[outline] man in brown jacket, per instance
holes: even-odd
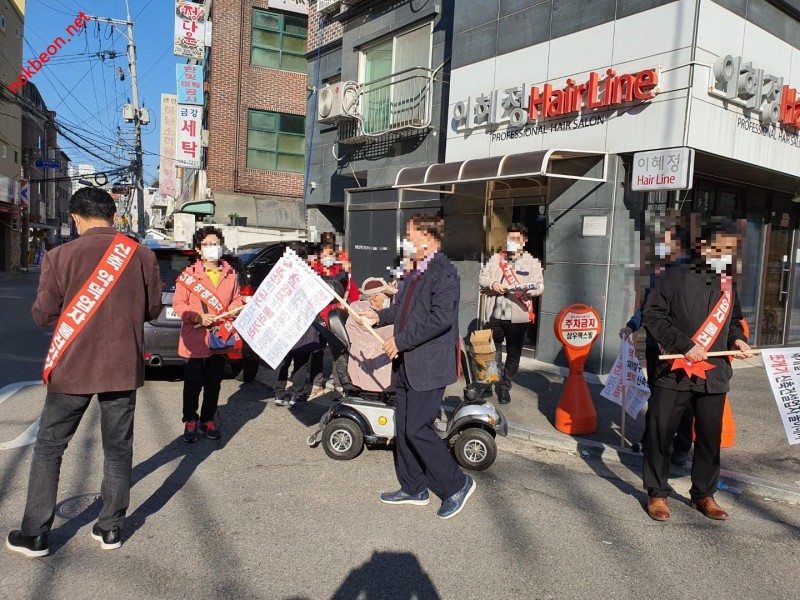
[[[162,308],[160,274],[154,253],[112,229],[116,204],[109,194],[98,188],[83,188],[73,195],[68,206],[81,238],[47,252],[42,263],[38,293],[32,311],[35,322],[42,327],[54,327],[53,339],[45,362],[44,376],[47,392],[31,467],[26,507],[21,529],[10,532],[6,540],[7,548],[30,557],[44,556],[49,553],[48,536],[54,517],[62,456],[93,396],[97,394],[101,411],[101,430],[105,462],[101,492],[103,508],[91,534],[105,550],[121,546],[121,532],[129,502],[136,389],[144,384],[143,323],[157,318]]]

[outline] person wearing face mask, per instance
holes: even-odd
[[[236,272],[227,262],[221,260],[224,239],[220,230],[212,227],[204,227],[194,234],[194,247],[200,258],[183,272],[177,280],[173,300],[173,308],[182,321],[179,345],[179,355],[185,359],[183,401],[184,442],[193,443],[198,439],[198,431],[211,440],[220,439],[220,433],[215,418],[225,363],[225,354],[211,349],[209,345],[209,329],[223,322],[216,316],[243,305]],[[202,390],[203,394],[202,408],[198,416],[199,397]]]
[[[349,356],[345,356],[341,364],[337,365],[340,380],[344,380],[356,387],[367,392],[380,392],[393,389],[392,382],[392,362],[372,335],[361,326],[356,319],[348,319],[345,326],[350,342]],[[351,305],[357,312],[365,312],[377,316],[377,312],[389,308],[391,304],[391,298],[397,294],[397,288],[380,278],[371,277],[365,280],[361,287],[362,299]],[[388,325],[375,330],[385,341],[393,336],[394,325]]]
[[[666,500],[673,489],[669,486],[669,450],[682,416],[688,404],[694,409],[696,438],[692,469],[691,506],[710,519],[725,520],[730,516],[713,500],[719,478],[723,407],[732,372],[728,357],[708,357],[708,352],[734,350],[736,359],[752,356],[741,323],[743,317],[733,278],[734,254],[739,244],[739,235],[733,223],[724,220],[710,219],[701,225],[700,246],[694,250],[691,263],[665,271],[658,279],[644,306],[643,325],[665,354],[682,354],[683,358],[673,361],[662,361],[657,364],[649,404],[644,445],[643,483],[648,492],[647,513],[653,520],[666,521],[672,516]]]
[[[349,273],[349,263],[340,259],[341,255],[335,243],[335,237],[331,237],[332,234],[324,234],[318,257],[310,261],[310,265],[324,280],[338,282],[344,292],[342,296],[349,304],[358,301],[360,294],[358,288]],[[310,370],[313,385],[310,398],[318,396],[325,392],[323,371],[324,355],[325,349],[329,344],[324,335],[321,339],[321,348],[311,355]],[[328,328],[328,317],[331,310],[344,310],[337,301],[333,301],[319,313]],[[335,345],[330,343],[334,363],[341,358],[343,350]],[[334,370],[334,382],[338,388],[342,387],[335,370]]]
[[[399,491],[380,494],[381,503],[394,505],[427,505],[430,500],[429,488],[441,494],[444,499],[437,515],[443,519],[452,518],[460,512],[476,488],[476,482],[460,470],[448,448],[438,434],[434,424],[440,409],[446,387],[458,379],[459,348],[458,313],[460,290],[459,276],[454,266],[441,251],[444,228],[444,219],[435,213],[412,216],[407,225],[403,247],[404,255],[413,261],[413,268],[397,301],[388,308],[378,311],[377,318],[370,310],[360,313],[369,325],[394,325],[394,335],[384,343],[384,352],[393,361],[397,406],[395,414],[396,435],[395,439],[396,471],[400,487]]]
[[[98,520],[91,528],[91,535],[105,551],[120,548],[130,496],[136,390],[144,385],[144,322],[158,318],[162,310],[162,288],[157,259],[152,251],[116,231],[113,226],[116,204],[108,192],[96,187],[87,187],[76,191],[69,200],[69,212],[81,237],[46,252],[42,261],[37,294],[30,313],[37,325],[54,330],[44,366],[43,379],[47,388],[36,441],[31,456],[27,499],[20,529],[11,531],[5,540],[8,549],[28,557],[41,557],[49,554],[49,534],[55,518],[62,457],[93,398],[97,396],[100,417],[88,425],[100,430],[104,460],[101,490],[102,506]],[[89,465],[89,454],[82,448],[80,459]],[[7,492],[14,487],[6,484],[3,491]]]
[[[512,382],[518,371],[525,336],[530,323],[534,323],[535,317],[531,298],[542,295],[544,289],[542,265],[540,261],[523,249],[527,243],[527,227],[513,223],[507,230],[506,249],[492,255],[480,272],[479,285],[484,296],[483,321],[492,332],[497,351],[497,366],[503,365],[501,347],[505,340],[506,356],[502,378],[495,388],[500,404],[508,404],[511,400],[510,393]],[[534,289],[514,291],[508,288],[520,284],[534,284]]]
[[[649,286],[644,292],[641,305],[631,317],[619,333],[621,339],[629,338],[634,333],[642,329],[642,312],[649,293],[655,286],[657,278],[666,270],[681,264],[687,264],[690,259],[685,255],[683,240],[668,226],[663,233],[662,241],[655,246],[655,253],[660,262],[651,273]],[[680,421],[678,429],[673,442],[673,449],[671,457],[672,465],[683,466],[688,462],[692,444],[694,414],[691,405],[688,405]],[[656,377],[655,372],[659,362],[658,357],[660,353],[658,345],[648,333],[645,340],[645,351],[648,382],[655,381]],[[676,229],[683,223],[674,222]],[[681,230],[686,231],[687,227]]]

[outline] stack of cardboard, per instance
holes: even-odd
[[[499,381],[499,371],[496,362],[496,348],[493,341],[491,330],[486,329],[474,331],[470,337],[471,354],[476,368],[475,377],[477,381],[484,383],[493,383]]]

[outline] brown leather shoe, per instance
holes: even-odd
[[[657,521],[668,521],[671,516],[670,510],[668,506],[666,498],[654,497],[648,497],[647,510],[648,515],[653,519]]]
[[[706,497],[694,500],[690,503],[690,507],[696,509],[708,518],[716,520],[729,520],[729,514],[722,509],[716,502],[713,497]]]

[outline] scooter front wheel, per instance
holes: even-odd
[[[362,430],[356,423],[349,419],[343,418],[336,418],[329,423],[325,428],[323,432],[322,442],[324,450],[329,457],[336,460],[350,460],[356,457],[362,451],[364,444],[364,438]]]
[[[495,440],[491,434],[484,430],[479,428],[470,428],[463,431],[459,436],[456,442],[454,449],[456,459],[461,466],[466,469],[478,471],[487,469],[492,465],[496,458],[497,450]]]

